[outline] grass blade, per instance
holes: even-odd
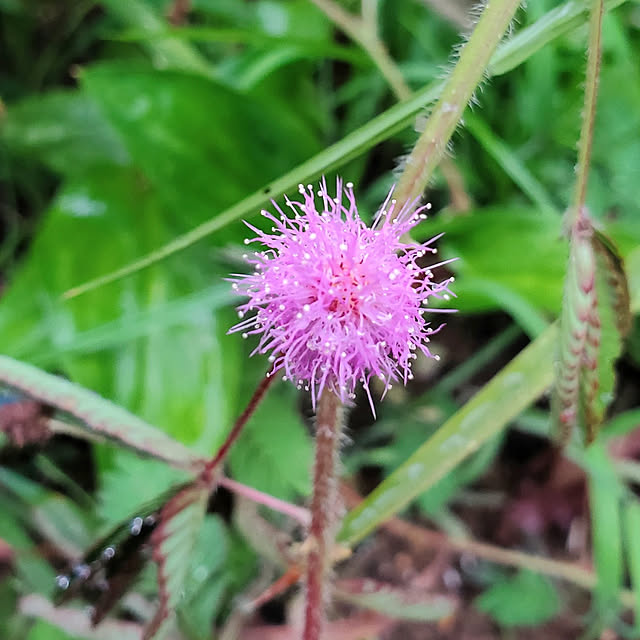
[[[453,416],[402,465],[380,485],[355,509],[348,514],[339,537],[340,541],[354,545],[384,520],[400,511],[419,494],[431,487],[462,460],[503,429],[551,384],[553,377],[553,361],[558,329],[554,324],[526,348]]]
[[[592,445],[585,454],[585,461],[589,471],[589,501],[591,517],[593,556],[594,563],[598,578],[595,593],[595,604],[599,618],[605,615],[614,615],[618,608],[618,595],[623,583],[623,560],[621,504],[624,489],[617,476],[605,449],[601,446]],[[611,620],[603,620],[604,625]]]
[[[635,616],[634,625],[636,633],[640,633],[640,545],[637,544],[640,537],[640,504],[635,500],[624,505],[623,510],[623,520],[624,526],[623,531],[625,548],[633,592],[635,599]]]

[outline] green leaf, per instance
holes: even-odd
[[[229,578],[225,570],[231,544],[225,526],[219,517],[207,515],[199,533],[185,581],[183,601],[178,610],[180,625],[188,630],[188,638],[210,638],[215,618],[223,603],[223,596],[229,585]]]
[[[465,116],[465,127],[478,141],[484,148],[486,152],[496,160],[505,173],[509,175],[512,179],[537,207],[541,214],[551,215],[557,212],[557,208],[543,186],[533,175],[515,153],[510,150],[506,143],[499,139],[483,121],[469,111]]]
[[[92,168],[107,165],[125,165],[129,163],[129,156],[116,134],[101,114],[96,105],[89,97],[78,91],[56,91],[44,95],[32,96],[10,106],[0,128],[0,138],[9,152],[26,155],[64,175],[86,171]]]
[[[170,28],[151,34],[147,31],[130,29],[114,36],[116,40],[127,42],[148,42],[167,37],[194,42],[208,42],[252,45],[256,47],[270,49],[284,44],[293,50],[293,59],[333,59],[340,60],[357,65],[371,64],[366,55],[355,47],[336,44],[326,39],[318,37],[317,32],[308,37],[295,32],[292,36],[290,31],[276,35],[249,29],[237,28],[223,28],[196,26],[186,26],[184,27]]]
[[[439,247],[445,258],[459,258],[451,265],[457,276],[455,288],[457,308],[465,312],[502,308],[508,311],[529,331],[537,335],[545,328],[546,322],[540,311],[555,313],[559,312],[562,295],[562,284],[566,262],[566,246],[560,240],[560,218],[541,216],[536,210],[495,208],[476,211],[444,221],[439,219],[427,222],[419,228],[422,238],[437,232],[445,233]]]
[[[13,277],[0,303],[0,351],[61,371],[78,382],[140,415],[148,422],[207,454],[213,450],[235,414],[235,389],[240,371],[236,364],[242,342],[226,339],[225,332],[234,320],[219,308],[229,300],[214,268],[202,269],[207,257],[198,251],[133,279],[105,289],[83,301],[66,303],[59,296],[81,273],[94,274],[114,268],[174,234],[173,218],[145,179],[131,169],[114,168],[97,171],[66,182],[46,215],[28,254]],[[174,448],[178,456],[183,447]]]
[[[640,630],[640,547],[637,542],[640,538],[640,505],[637,500],[632,500],[624,503],[623,508],[623,524],[624,544],[635,601],[634,626],[637,634]]]
[[[107,12],[129,27],[141,29],[152,38],[147,44],[147,49],[154,63],[160,68],[170,67],[182,69],[207,76],[211,76],[213,72],[212,66],[208,62],[198,51],[178,38],[160,36],[166,29],[166,22],[159,12],[154,11],[147,3],[141,0],[103,0],[102,4]],[[155,36],[159,36],[156,40]]]
[[[201,77],[173,71],[158,72],[147,68],[132,68],[131,64],[113,63],[93,67],[84,73],[82,82],[120,136],[134,161],[145,173],[170,211],[186,226],[197,224],[211,217],[211,211],[229,206],[280,173],[318,151],[318,141],[294,113],[268,100],[259,101]]]
[[[184,473],[170,467],[164,463],[156,460],[142,459],[125,450],[119,450],[114,453],[111,465],[101,475],[101,482],[99,490],[98,513],[102,521],[112,527],[128,519],[146,504],[150,503],[173,487],[187,480],[188,476]]]
[[[598,443],[594,443],[586,450],[584,458],[589,475],[589,502],[592,533],[593,557],[598,580],[595,592],[595,605],[599,616],[606,616],[607,620],[620,608],[618,595],[623,583],[624,572],[623,567],[622,526],[621,501],[625,490],[618,478],[605,448]]]
[[[41,621],[38,621],[30,630],[25,640],[77,640],[78,636],[74,635],[73,636],[49,623]]]
[[[513,69],[530,57],[540,49],[555,39],[587,23],[589,18],[589,2],[582,0],[568,0],[558,7],[548,12],[533,24],[525,28],[505,43],[494,56],[489,67],[489,73],[493,75],[501,75]],[[605,0],[605,11],[609,11],[626,2],[626,0]]]
[[[553,585],[548,579],[530,571],[521,571],[513,577],[505,578],[495,582],[492,586],[474,601],[475,607],[491,616],[497,622],[505,627],[518,626],[534,626],[544,623],[556,615],[559,611],[559,596]]]
[[[549,386],[553,377],[552,365],[557,328],[553,325],[527,347],[456,413],[402,465],[370,494],[359,506],[349,513],[344,521],[339,537],[342,542],[352,545],[359,541],[379,524],[399,511],[419,494],[431,487],[460,462],[502,430]]]
[[[55,607],[49,600],[37,595],[31,594],[21,598],[19,605],[22,614],[45,621],[45,623],[37,623],[37,628],[41,630],[36,636],[37,640],[66,640],[71,637],[75,640],[111,640],[116,637],[120,640],[140,640],[140,626],[133,622],[117,620],[105,620],[99,625],[94,627],[91,622],[89,613],[78,608]],[[54,635],[58,629],[62,636]]]
[[[157,611],[145,630],[144,639],[149,640],[171,621],[182,596],[184,584],[189,572],[195,547],[203,525],[209,494],[209,487],[203,483],[197,482],[184,488],[169,500],[160,513],[160,523],[152,535],[153,556],[158,565],[158,576],[160,591],[160,603]],[[217,544],[213,539],[212,544]]]

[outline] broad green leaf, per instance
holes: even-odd
[[[98,513],[103,523],[113,527],[131,518],[136,511],[155,500],[171,488],[187,480],[188,475],[157,460],[142,459],[127,450],[119,450],[114,453],[111,465],[101,475],[101,483],[99,488]]]
[[[382,483],[356,508],[349,513],[344,521],[339,537],[342,542],[352,545],[358,542],[379,524],[399,511],[418,495],[431,487],[461,461],[502,430],[549,386],[553,377],[552,366],[557,329],[553,325],[527,347],[456,413],[402,465]]]
[[[502,308],[508,311],[530,331],[536,334],[545,328],[546,322],[540,311],[558,313],[562,294],[562,284],[566,262],[566,246],[560,239],[560,219],[540,215],[537,211],[524,209],[495,209],[477,210],[467,215],[446,220],[438,219],[428,221],[417,229],[421,237],[444,232],[438,248],[445,258],[458,258],[451,266],[457,276],[454,289],[457,296],[456,307],[465,312]]]
[[[181,626],[187,629],[189,637],[208,638],[217,615],[224,602],[223,597],[229,585],[226,564],[231,545],[225,526],[219,517],[207,515],[199,532],[185,581],[183,600],[177,612]]]
[[[474,606],[489,615],[501,625],[508,627],[517,626],[534,626],[544,623],[556,615],[560,608],[559,595],[551,582],[546,578],[530,571],[520,571],[516,576],[499,580],[474,601]]]
[[[144,172],[170,211],[185,228],[210,218],[213,211],[229,206],[266,182],[318,150],[318,141],[293,111],[266,99],[260,101],[198,76],[172,71],[159,72],[148,68],[114,63],[94,67],[83,73],[83,84],[122,139],[133,160]]]
[[[92,168],[113,164],[124,165],[129,164],[129,156],[116,134],[100,113],[96,105],[89,97],[78,91],[59,91],[27,98],[10,106],[0,129],[0,139],[10,153],[17,153],[30,156],[61,174],[84,172]]]

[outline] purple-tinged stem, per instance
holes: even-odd
[[[297,521],[304,526],[308,526],[310,522],[310,514],[308,510],[277,498],[261,491],[235,481],[225,476],[221,476],[218,481],[219,485],[238,495],[242,496],[258,504],[261,504],[273,510],[288,516]]]
[[[307,560],[306,595],[303,640],[320,640],[325,622],[325,608],[328,597],[328,584],[331,567],[331,551],[337,522],[338,506],[337,475],[338,457],[342,426],[342,410],[339,398],[326,387],[319,400],[316,421],[316,449],[313,476],[313,494],[311,506],[311,521],[308,538],[309,550]]]
[[[206,464],[202,473],[201,478],[210,486],[215,480],[216,474],[224,462],[231,448],[238,438],[249,419],[253,414],[269,388],[276,378],[276,376],[272,374],[264,377],[261,381],[242,414],[239,416],[226,439],[214,457]]]

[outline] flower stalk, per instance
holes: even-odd
[[[339,397],[326,386],[318,402],[316,433],[316,449],[313,476],[313,494],[311,506],[311,522],[307,540],[308,552],[307,561],[305,610],[303,640],[319,640],[325,623],[331,565],[331,553],[337,525],[339,512],[337,482],[338,456],[343,424],[343,410]]]
[[[604,6],[603,0],[592,0],[583,117],[579,142],[573,201],[566,211],[564,221],[570,245],[570,253],[564,290],[558,365],[554,400],[554,413],[560,429],[560,446],[566,445],[576,424],[585,426],[588,443],[593,441],[602,417],[595,408],[600,382],[598,367],[602,345],[603,306],[607,302],[598,299],[598,249],[601,245],[586,206],[588,178],[595,123],[601,56],[601,35]]]
[[[578,146],[578,156],[576,168],[576,179],[572,206],[566,211],[565,224],[568,233],[573,233],[573,228],[579,223],[579,219],[584,215],[583,209],[586,203],[588,178],[595,124],[597,99],[601,61],[601,52],[602,24],[604,9],[604,0],[593,0],[591,10],[586,77],[585,84],[585,97],[581,130]]]

